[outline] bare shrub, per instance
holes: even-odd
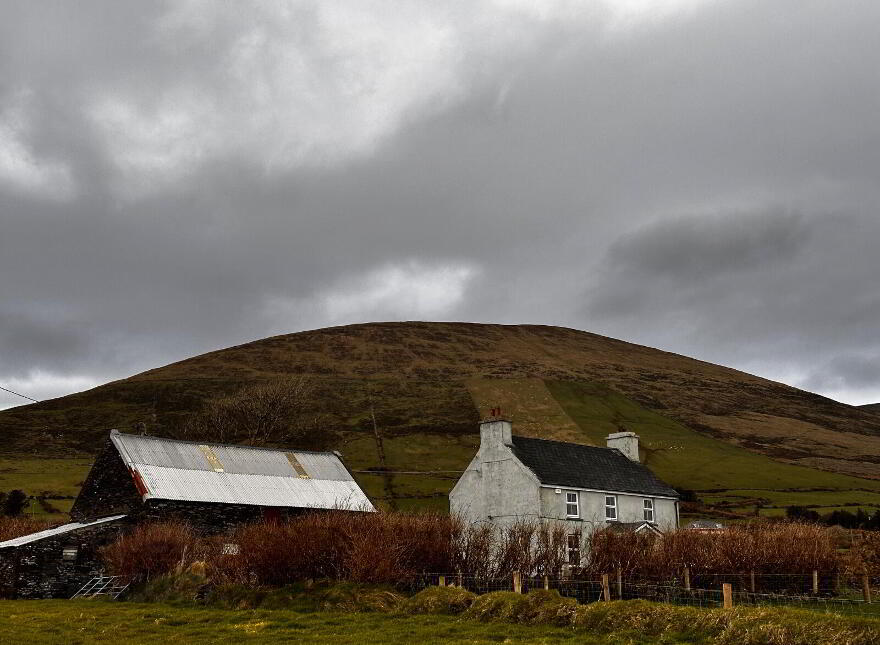
[[[679,575],[683,567],[688,567],[692,574],[721,575],[727,574],[770,573],[805,574],[817,570],[828,572],[836,571],[841,564],[833,536],[827,529],[813,524],[756,522],[731,528],[719,533],[703,533],[686,530],[673,531],[661,536],[651,534],[618,532],[608,529],[594,533],[588,540],[590,553],[588,571],[593,574],[604,573],[620,570],[628,577],[667,578]]]
[[[52,523],[26,516],[6,517],[0,516],[0,541],[3,541],[45,530],[52,527]]]
[[[494,573],[493,557],[497,550],[497,532],[493,526],[488,524],[470,525],[459,519],[453,517],[452,534],[451,538],[453,557],[451,563],[450,571],[456,571],[481,579],[489,579]]]
[[[568,564],[567,544],[569,532],[562,523],[552,523],[544,522],[537,525],[535,532],[535,554],[533,560],[533,571],[536,575],[547,576],[555,578],[560,577],[566,564]],[[582,536],[580,531],[573,533],[580,545],[582,541]]]
[[[844,557],[843,566],[847,573],[856,575],[861,574],[880,575],[880,532],[864,531],[856,531],[853,537],[851,547]]]
[[[321,414],[310,412],[314,402],[314,385],[309,379],[299,376],[272,380],[247,386],[229,395],[212,399],[206,402],[200,414],[190,417],[180,430],[180,434],[189,439],[249,444],[255,446],[275,445],[296,442],[310,448],[320,447],[327,439]]]
[[[495,578],[507,578],[517,571],[531,574],[534,568],[534,540],[537,529],[536,522],[518,519],[500,529],[498,545],[495,556],[496,560],[494,574]]]
[[[592,533],[588,539],[589,558],[585,570],[592,575],[620,571],[626,576],[631,576],[640,570],[643,574],[647,568],[652,568],[650,563],[653,558],[656,539],[654,535],[649,533],[619,532],[609,528]]]
[[[184,569],[193,563],[205,559],[204,541],[199,540],[193,530],[186,524],[178,522],[163,522],[138,526],[130,533],[121,537],[115,542],[100,549],[102,558],[112,574],[124,576],[138,582],[149,580],[157,576]]]
[[[427,574],[461,575],[488,580],[509,579],[513,572],[558,578],[567,572],[567,527],[563,524],[520,520],[500,528],[485,524],[469,525],[459,518],[433,513],[362,513],[336,511],[305,513],[286,522],[259,523],[240,527],[232,535],[200,538],[187,525],[168,523],[142,526],[103,550],[110,571],[143,581],[204,559],[209,579],[215,582],[262,586],[283,586],[297,581],[325,579],[377,584],[402,584]],[[760,573],[808,574],[815,569],[827,574],[842,569],[832,532],[815,525],[754,523],[711,534],[682,530],[659,536],[605,529],[588,537],[583,567],[575,570],[579,575],[592,576],[619,571],[629,579],[670,579],[679,577],[686,565],[694,576]],[[880,564],[880,538],[867,533],[847,555],[846,570],[854,573],[875,572]]]

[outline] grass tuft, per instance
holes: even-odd
[[[454,587],[430,587],[421,591],[406,601],[404,611],[411,614],[441,614],[456,615],[464,612],[472,605],[477,595],[466,590]]]

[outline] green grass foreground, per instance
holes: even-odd
[[[330,611],[260,610],[235,611],[218,609],[175,607],[153,603],[86,601],[0,601],[0,642],[9,645],[26,645],[113,643],[185,643],[193,645],[224,643],[258,644],[290,642],[336,645],[357,644],[468,643],[472,644],[509,643],[608,645],[627,642],[636,645],[688,643],[700,642],[640,637],[634,634],[620,641],[620,635],[588,635],[568,627],[518,625],[495,622],[484,623],[460,619],[454,616],[369,613],[347,613]]]
[[[0,643],[18,645],[109,643],[265,643],[296,642],[333,645],[435,643],[579,643],[585,645],[838,645],[874,645],[880,641],[880,621],[780,608],[701,609],[641,601],[621,601],[581,605],[554,592],[538,591],[523,595],[500,591],[480,596],[458,589],[432,587],[408,598],[387,589],[342,585],[304,592],[296,589],[257,592],[241,588],[229,588],[196,604],[182,600],[181,594],[166,586],[149,592],[165,602],[116,602],[101,600],[57,601],[0,601]]]

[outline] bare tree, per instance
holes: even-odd
[[[259,446],[307,441],[310,445],[321,442],[323,415],[309,412],[314,400],[314,384],[303,376],[290,378],[283,378],[247,386],[233,394],[211,400],[204,406],[202,413],[188,420],[182,429],[182,434],[190,438],[226,442],[246,443],[250,445]]]

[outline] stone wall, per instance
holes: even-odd
[[[213,534],[228,533],[240,525],[270,519],[284,520],[300,513],[305,509],[262,507],[258,506],[148,499],[137,516],[137,522],[174,521],[182,521],[188,523],[197,531],[204,534]]]
[[[99,555],[99,548],[116,540],[122,532],[131,526],[127,517],[116,521],[85,527],[16,547],[0,549],[0,596],[10,598],[69,598],[93,577],[103,574],[104,568]],[[77,551],[75,560],[64,560],[63,549],[75,546]]]
[[[136,488],[130,472],[109,438],[92,467],[70,512],[70,516],[73,521],[88,521],[113,515],[135,513],[142,505],[141,497]]]

